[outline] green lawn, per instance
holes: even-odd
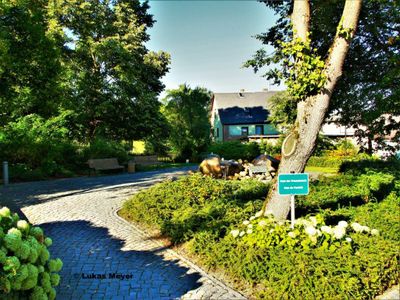
[[[338,173],[338,168],[334,167],[320,167],[312,166],[308,166],[305,168],[305,172],[314,172],[323,173],[334,174]]]

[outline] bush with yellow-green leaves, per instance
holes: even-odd
[[[12,214],[7,206],[0,209],[0,299],[19,299],[23,298],[36,299],[55,299],[56,295],[56,291],[54,287],[58,285],[60,280],[59,272],[63,265],[60,259],[51,259],[48,248],[52,243],[51,238],[45,236],[42,229],[38,227],[32,226],[25,220],[20,220],[16,213]]]

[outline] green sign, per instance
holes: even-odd
[[[307,173],[294,173],[292,174],[279,174],[278,177],[278,191],[280,195],[307,195],[309,192],[309,177]]]

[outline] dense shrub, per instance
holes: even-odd
[[[259,155],[260,152],[258,143],[242,143],[239,141],[228,141],[230,142],[214,143],[208,148],[208,152],[211,153],[217,154],[225,159],[232,159],[237,160],[239,159],[251,161],[252,160]]]
[[[159,184],[147,190],[134,195],[129,201],[125,202],[121,214],[127,218],[155,226],[160,229],[162,233],[170,236],[173,242],[177,243],[188,240],[197,232],[211,232],[219,236],[224,236],[227,226],[236,220],[245,218],[261,208],[262,200],[257,200],[266,196],[267,186],[255,180],[235,181],[229,181],[217,180],[199,175],[192,175],[173,182],[167,182]]]
[[[299,213],[313,212],[319,209],[324,209],[329,208],[336,209],[345,206],[355,206],[364,204],[371,201],[379,201],[389,194],[394,187],[394,176],[384,173],[374,173],[370,173],[357,176],[344,174],[339,176],[322,178],[317,182],[310,186],[310,194],[306,196],[298,197],[298,205]]]
[[[283,139],[278,139],[277,143],[275,144],[273,144],[270,142],[262,140],[261,141],[259,144],[259,150],[260,154],[265,154],[265,153],[272,156],[280,155],[281,154],[281,150]]]
[[[78,153],[78,145],[70,141],[69,131],[65,126],[69,116],[68,111],[58,117],[52,118],[46,120],[37,115],[32,114],[21,118],[14,122],[11,122],[0,131],[0,154],[3,159],[8,161],[10,166],[10,175],[11,179],[41,179],[47,176],[65,175],[70,173],[73,168],[80,160]]]
[[[50,254],[47,248],[52,245],[52,240],[44,235],[43,231],[38,227],[33,227],[27,222],[19,219],[17,214],[11,214],[7,207],[0,208],[0,264],[1,268],[0,277],[0,297],[3,299],[55,299],[57,291],[53,288],[58,285],[60,280],[58,273],[62,267],[62,261],[59,259],[50,259]]]
[[[356,175],[364,174],[370,171],[379,171],[394,174],[400,179],[400,160],[392,160],[384,161],[376,158],[370,157],[365,157],[365,156],[361,159],[353,160],[349,160],[342,163],[340,167],[339,172]]]
[[[126,162],[128,158],[126,149],[123,144],[116,142],[97,139],[89,144],[81,144],[76,142],[71,135],[71,131],[66,127],[70,117],[70,112],[64,112],[63,114],[46,120],[39,116],[34,114],[23,117],[14,122],[10,122],[4,128],[0,129],[0,156],[9,163],[10,175],[10,180],[38,180],[50,177],[65,177],[72,176],[76,173],[87,169],[86,161],[90,158],[100,158],[117,157],[121,163]]]
[[[111,141],[100,138],[97,138],[86,146],[84,147],[83,154],[84,160],[86,161],[91,158],[117,158],[120,163],[124,163],[128,161],[128,150],[125,145],[119,142]]]

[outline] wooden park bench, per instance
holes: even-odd
[[[124,166],[119,165],[118,160],[115,158],[108,158],[104,159],[90,159],[88,160],[89,170],[89,177],[90,175],[90,171],[93,170],[96,172],[98,171],[109,170],[117,170],[121,169],[124,170]]]

